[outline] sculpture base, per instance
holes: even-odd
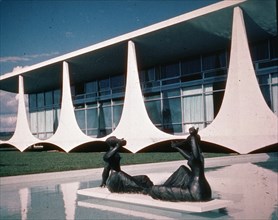
[[[226,200],[214,199],[210,201],[206,202],[175,202],[155,200],[149,196],[140,194],[124,194],[112,193],[106,188],[97,187],[95,188],[91,188],[79,190],[78,189],[77,194],[95,198],[108,200],[144,206],[172,211],[187,212],[195,212],[199,213],[204,212],[211,211],[227,207],[233,202]]]

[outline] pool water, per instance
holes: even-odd
[[[202,213],[173,212],[169,211],[135,205],[114,202],[97,199],[91,199],[85,196],[77,195],[77,190],[99,186],[101,177],[99,171],[90,177],[79,180],[75,178],[65,181],[40,181],[33,184],[18,184],[1,185],[0,192],[0,219],[20,219],[24,220],[29,219],[64,219],[68,220],[77,219],[206,219],[210,218],[231,219],[278,219],[278,159],[274,160],[256,163],[240,163],[227,166],[210,168],[206,169],[206,177],[211,186],[213,193],[213,198],[216,198],[233,201],[232,205],[224,209]],[[161,170],[161,179],[167,178],[165,170]],[[79,205],[84,203],[92,206]]]

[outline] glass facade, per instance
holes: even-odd
[[[149,116],[154,125],[165,132],[172,134],[183,134],[187,133],[189,127],[194,126],[204,128],[213,121],[219,111],[223,98],[228,71],[229,51],[224,50],[192,57],[167,64],[158,65],[144,70],[140,70],[139,75],[146,108]],[[76,118],[80,129],[86,134],[93,137],[101,137],[109,134],[115,129],[119,122],[121,116],[123,105],[125,85],[125,78],[123,73],[115,76],[111,76],[89,82],[78,84],[72,87],[72,92]],[[266,102],[275,114],[278,115],[278,51],[277,46],[277,37],[266,41],[250,45],[250,50],[256,73],[261,90]],[[41,139],[45,139],[51,136],[56,130],[59,119],[61,92],[60,90],[57,90],[29,95],[30,128],[33,134]]]

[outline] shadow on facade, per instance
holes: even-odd
[[[107,152],[109,150],[109,146],[103,141],[96,141],[92,142],[86,143],[76,147],[77,148],[72,149],[69,153],[74,152]],[[121,148],[119,152],[124,153],[129,153],[131,152],[124,148]]]
[[[265,153],[276,152],[278,152],[278,143],[275,144],[271,145],[269,145],[264,147],[251,152],[249,154]]]
[[[177,139],[175,140],[170,140],[162,142],[157,143],[149,146],[139,151],[138,152],[138,153],[149,152],[176,152],[176,150],[171,147],[171,141],[181,141],[185,139]],[[238,153],[228,148],[215,144],[207,142],[202,141],[201,144],[201,148],[203,152],[212,153]],[[189,147],[185,145],[184,149],[190,151],[191,151]]]
[[[47,143],[37,143],[25,149],[23,152],[38,152],[36,151],[40,152],[45,151],[62,152],[66,152],[63,149],[53,144]]]
[[[19,149],[18,149],[12,145],[8,144],[4,143],[6,144],[1,144],[0,147],[0,151],[19,151]]]

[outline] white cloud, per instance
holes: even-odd
[[[7,92],[1,90],[0,93],[0,132],[2,132],[13,131],[15,127],[17,114],[18,99],[16,94]]]
[[[10,62],[11,63],[24,62],[29,61],[33,59],[44,57],[48,57],[57,55],[60,53],[56,52],[52,52],[52,53],[33,54],[29,55],[19,56],[14,56],[0,57],[0,63],[6,63]]]
[[[68,31],[68,32],[65,33],[66,38],[74,38],[75,37],[73,33],[73,32]]]
[[[11,62],[13,63],[25,61],[29,61],[30,59],[27,57],[19,57],[13,56],[10,56],[6,57],[0,57],[0,63],[4,63]]]
[[[14,131],[16,124],[17,112],[19,95],[14,93],[7,92],[2,90],[0,90],[0,132],[7,132]],[[28,97],[29,96],[25,95],[25,100],[26,112],[28,112]]]
[[[7,92],[1,90],[0,93],[0,114],[16,113],[17,111],[18,102],[17,97],[15,93],[11,93]]]
[[[15,114],[0,114],[0,132],[10,132],[15,130],[16,123],[17,117],[17,115]]]

